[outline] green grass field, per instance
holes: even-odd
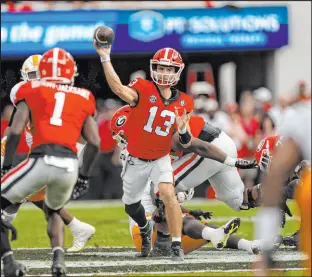
[[[74,254],[66,254],[66,264],[71,276],[203,276],[252,276],[250,269],[254,256],[244,251],[232,250],[217,250],[212,248],[210,244],[188,255],[186,261],[180,265],[165,258],[156,258],[138,259],[133,257],[135,253],[129,231],[128,219],[122,204],[110,204],[104,201],[95,206],[91,204],[76,202],[67,206],[68,210],[80,220],[93,225],[97,229],[94,237],[88,242],[87,246],[83,252]],[[46,222],[42,211],[29,203],[21,208],[14,222],[19,232],[18,240],[12,243],[16,258],[29,266],[31,276],[49,276],[51,261],[51,252],[48,237],[46,233]],[[221,225],[233,217],[241,217],[241,226],[237,233],[241,237],[252,240],[254,233],[254,226],[253,219],[258,209],[239,212],[235,212],[220,202],[205,202],[189,204],[188,207],[194,209],[201,209],[213,212],[213,218],[209,222]],[[281,258],[281,268],[287,268],[287,271],[279,271],[271,276],[302,276],[300,258],[294,250],[284,249],[279,254]],[[292,219],[287,221],[286,227],[280,231],[283,236],[291,234],[299,227],[298,221]],[[65,226],[65,247],[71,247],[73,238],[69,229]],[[290,207],[293,211],[294,204],[290,203]]]
[[[80,220],[88,223],[92,225],[96,228],[96,233],[87,245],[92,246],[133,246],[129,232],[128,218],[122,205],[116,206],[117,205],[108,206],[103,203],[103,207],[94,207],[74,208],[69,205],[68,210],[76,217]],[[31,209],[25,208],[21,208],[14,222],[14,224],[20,232],[18,241],[12,243],[13,248],[45,248],[49,247],[49,241],[45,231],[46,229],[46,222],[42,211],[36,208]],[[222,221],[222,217],[241,217],[241,227],[236,234],[244,238],[252,239],[254,233],[253,224],[250,220],[256,213],[257,209],[253,209],[246,211],[236,212],[221,203],[216,205],[215,203],[211,204],[210,203],[197,205],[187,205],[187,207],[194,209],[201,209],[213,212],[213,217],[209,222],[221,225],[227,221]],[[299,225],[297,221],[293,220],[288,220],[284,229],[280,229],[283,236],[288,235],[297,230]],[[67,227],[65,227],[65,247],[71,246],[72,241],[72,237],[71,233]],[[295,204],[290,203],[291,210]]]

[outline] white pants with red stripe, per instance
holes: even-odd
[[[152,162],[148,162],[142,161],[134,157],[130,156],[128,151],[125,148],[121,153],[122,163],[123,167],[121,175],[123,182],[123,195],[122,200],[124,204],[128,205],[136,203],[142,199],[143,192],[146,187],[150,178],[154,185],[154,192],[158,192],[158,184],[163,182],[166,183],[173,183],[173,177],[171,161],[169,154]]]
[[[1,180],[1,195],[7,199],[12,203],[19,203],[24,202],[26,198],[35,193],[44,186],[46,186],[46,196],[45,201],[48,207],[54,210],[57,210],[63,207],[70,198],[72,193],[73,188],[77,181],[78,175],[78,160],[74,158],[66,158],[50,156],[47,155],[41,158],[29,158],[22,162],[7,173]]]
[[[173,163],[175,183],[175,192],[185,191],[191,188],[198,186],[208,179],[215,192],[216,198],[224,202],[233,209],[239,211],[239,208],[243,201],[243,197],[244,185],[236,168],[228,166],[213,160],[203,158],[193,153],[189,153]],[[214,139],[212,142],[213,145],[217,146],[230,156],[234,158],[237,157],[237,150],[234,141],[222,131],[218,138]]]

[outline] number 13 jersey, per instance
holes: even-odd
[[[33,139],[32,150],[39,146],[51,144],[59,145],[67,148],[77,154],[76,143],[79,139],[84,122],[88,116],[95,114],[96,108],[94,96],[89,90],[66,85],[56,84],[51,82],[31,81],[32,82],[21,83],[17,84],[11,91],[11,99],[14,105],[21,101],[25,101],[30,109],[30,117],[32,128]]]
[[[128,86],[136,90],[138,94],[138,101],[135,107],[132,107],[130,117],[132,123],[128,132],[128,144],[127,149],[130,155],[140,158],[147,159],[157,159],[162,157],[169,153],[171,148],[171,136],[176,128],[175,117],[175,108],[177,108],[180,116],[182,115],[184,110],[188,113],[193,111],[194,106],[192,98],[184,93],[179,91],[171,87],[172,95],[170,99],[164,99],[161,95],[157,87],[153,82],[139,78],[132,81]]]

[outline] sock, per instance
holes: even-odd
[[[211,241],[211,239],[212,235],[216,233],[215,229],[216,231],[216,229],[211,228],[207,226],[202,230],[202,238],[206,240]]]
[[[251,250],[251,241],[244,239],[242,239],[238,241],[238,249],[242,250],[246,250],[247,251]]]
[[[78,224],[82,222],[80,221],[74,217],[72,221],[67,225],[69,227],[72,232],[76,230],[78,225],[80,225]]]
[[[64,249],[61,247],[55,247],[52,249],[52,253],[53,253],[57,250],[62,250],[60,251],[64,252]]]
[[[181,237],[172,237],[172,242],[180,242],[181,244]]]

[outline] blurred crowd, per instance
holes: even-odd
[[[190,93],[194,99],[195,107],[194,113],[201,116],[208,122],[218,127],[232,137],[238,149],[238,157],[248,159],[254,159],[254,154],[257,146],[264,137],[274,135],[278,133],[278,127],[283,118],[283,113],[288,106],[296,101],[307,100],[311,100],[311,93],[304,81],[301,81],[298,85],[297,91],[292,95],[286,94],[280,94],[275,104],[273,104],[273,96],[271,91],[266,88],[262,87],[253,91],[246,91],[242,92],[239,103],[225,103],[222,108],[216,99],[214,87],[206,82],[194,82],[190,88]],[[84,199],[120,199],[122,195],[122,185],[120,176],[121,170],[121,166],[119,158],[120,149],[111,135],[110,124],[110,120],[115,111],[123,105],[120,101],[113,99],[108,99],[104,100],[98,97],[96,118],[101,138],[101,152],[95,165],[90,182],[90,189]],[[240,172],[246,187],[250,187],[257,184],[260,178],[260,170],[246,170]],[[9,120],[13,109],[13,105],[8,105],[2,110],[1,121],[1,138]],[[28,154],[28,148],[26,143],[21,143],[18,149],[17,154],[23,156]],[[132,79],[139,76],[143,78],[147,77],[139,72],[136,72],[129,77]],[[206,197],[215,197],[211,188],[206,191]],[[24,137],[21,141],[25,141]]]
[[[124,10],[133,9],[158,9],[181,8],[209,8],[216,7],[223,4],[217,3],[223,1],[2,1],[1,8],[1,12],[21,12],[62,10],[77,10],[112,9]]]

